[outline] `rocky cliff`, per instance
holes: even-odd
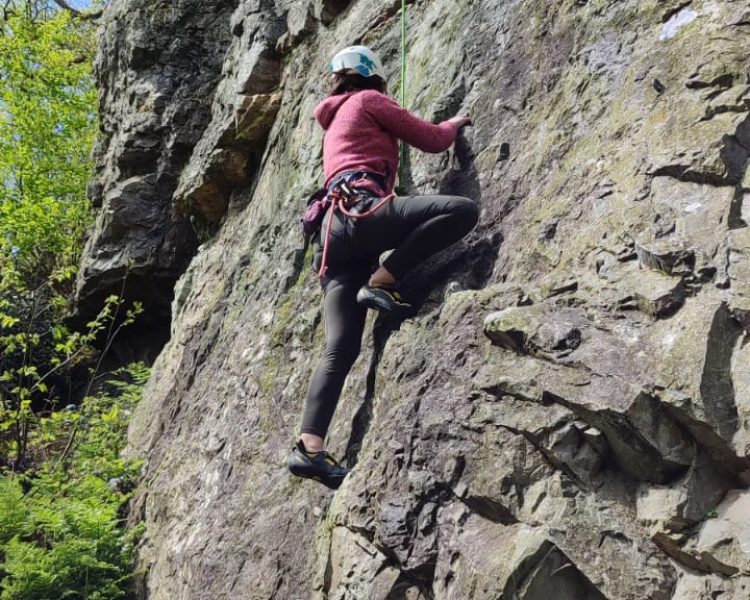
[[[750,27],[749,0],[417,0],[409,3],[408,107],[431,120],[467,111],[474,118],[452,150],[439,156],[410,152],[406,182],[412,192],[443,191],[475,198],[482,208],[479,226],[465,241],[432,259],[408,279],[420,314],[403,322],[370,316],[363,353],[350,376],[330,434],[329,448],[355,468],[338,492],[289,477],[283,463],[298,428],[307,383],[323,346],[321,297],[296,225],[304,197],[320,183],[322,133],[312,119],[328,58],[345,44],[366,43],[382,56],[397,91],[401,2],[326,0],[212,0],[172,2],[113,0],[106,10],[98,61],[103,131],[92,195],[101,208],[78,284],[82,304],[130,275],[132,294],[163,310],[171,303],[171,332],[129,430],[129,454],[146,459],[142,489],[132,503],[130,518],[148,524],[139,554],[141,596],[152,599],[329,599],[726,600],[750,597],[750,232],[750,86],[747,62]]]

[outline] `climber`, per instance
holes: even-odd
[[[313,266],[320,271],[324,296],[324,315],[326,330],[326,344],[323,356],[311,379],[299,438],[288,459],[288,466],[293,475],[316,479],[331,488],[337,489],[348,472],[324,448],[324,440],[346,378],[359,353],[367,309],[371,308],[402,316],[409,315],[413,308],[398,292],[397,285],[409,270],[430,255],[460,240],[474,227],[478,219],[478,208],[474,201],[462,197],[439,195],[415,196],[392,196],[399,160],[399,139],[421,150],[436,153],[446,151],[454,141],[460,128],[470,123],[468,116],[456,116],[437,125],[417,118],[386,95],[386,77],[379,58],[367,47],[353,46],[336,53],[329,66],[329,96],[316,107],[314,115],[324,130],[323,155],[325,187],[330,197],[357,200],[346,214],[332,205],[328,210],[314,239]],[[388,249],[394,249],[376,270],[379,256]]]

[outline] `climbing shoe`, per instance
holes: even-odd
[[[289,456],[288,463],[288,468],[293,475],[300,477],[314,479],[332,489],[338,489],[349,470],[343,467],[332,457],[326,451],[314,452],[307,451],[301,441],[297,441]]]
[[[392,287],[363,285],[357,293],[357,302],[367,307],[386,312],[398,314],[407,314],[413,312],[413,306],[404,300],[396,289]]]

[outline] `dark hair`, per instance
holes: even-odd
[[[357,73],[331,73],[328,77],[328,96],[338,95],[357,90],[373,89],[385,94],[386,86],[384,80],[380,77],[376,75],[365,77]]]

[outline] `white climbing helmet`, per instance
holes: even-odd
[[[374,52],[365,46],[352,46],[343,49],[336,54],[331,61],[328,67],[329,71],[335,73],[351,69],[355,70],[363,76],[368,77],[375,75],[379,76],[384,82],[386,79],[385,73],[380,60]]]

